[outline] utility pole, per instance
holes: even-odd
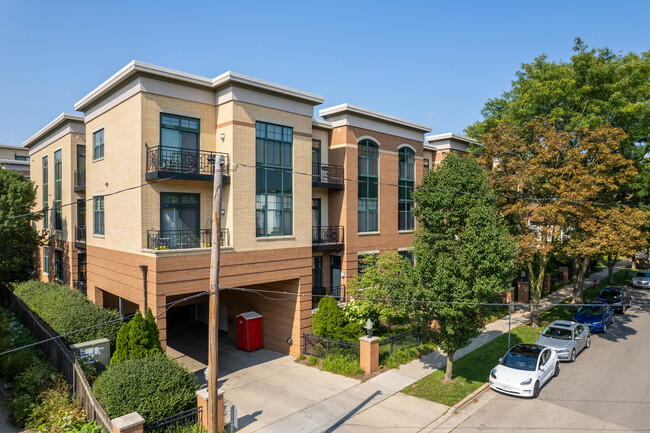
[[[213,208],[211,247],[210,282],[209,299],[209,354],[208,365],[209,369],[208,388],[208,433],[217,433],[218,419],[218,341],[219,285],[220,246],[221,238],[220,229],[221,207],[222,177],[222,168],[224,161],[222,155],[216,155],[215,159],[212,208]]]

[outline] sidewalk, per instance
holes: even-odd
[[[442,417],[449,410],[447,406],[401,393],[402,389],[446,365],[446,356],[440,351],[436,351],[350,388],[342,392],[256,431],[268,433],[279,432],[374,432],[378,430],[397,432],[417,432],[424,428],[431,428],[445,421]],[[508,331],[508,315],[487,325],[485,330],[468,345],[457,353],[456,360]],[[572,295],[572,286],[569,285],[542,298],[540,312]],[[525,309],[512,314],[512,328],[527,322],[529,317],[529,310]],[[585,277],[585,287],[591,286],[595,278],[599,281],[607,277],[607,268]],[[621,269],[618,263],[615,271]]]

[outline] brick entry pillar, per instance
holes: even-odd
[[[360,367],[367,373],[372,373],[378,370],[379,364],[379,337],[369,337],[365,336],[359,338],[360,342]]]
[[[111,420],[113,433],[143,433],[143,427],[145,421],[143,417],[136,412],[131,413]]]
[[[530,292],[530,286],[529,282],[519,282],[518,285],[518,302],[521,303],[527,303],[529,302]]]
[[[564,284],[568,284],[569,280],[569,268],[567,267],[559,267],[559,280]]]
[[[197,400],[197,407],[200,407],[202,411],[201,419],[201,423],[205,430],[209,432],[208,402],[209,398],[208,389],[204,388],[196,392]],[[225,427],[225,422],[224,393],[222,390],[218,390],[218,403],[217,426],[217,431],[222,431]]]

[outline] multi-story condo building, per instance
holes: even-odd
[[[131,313],[147,304],[158,318],[162,341],[188,320],[208,323],[207,297],[191,299],[166,311],[169,303],[208,289],[209,277],[214,159],[224,159],[220,286],[250,289],[221,291],[219,329],[234,339],[237,334],[237,314],[252,310],[263,314],[265,348],[295,355],[300,353],[302,334],[311,330],[312,294],[342,296],[347,280],[359,271],[359,259],[365,255],[394,249],[408,256],[415,224],[410,193],[425,173],[449,151],[466,151],[470,139],[450,134],[424,139],[429,127],[347,104],[318,111],[323,120],[313,118],[314,107],[323,103],[323,97],[228,71],[212,79],[133,61],[74,105],[83,115],[63,114],[24,143],[32,158],[32,178],[38,187],[37,207],[50,208],[69,203],[77,205],[51,209],[38,226],[52,228],[54,245],[40,249],[40,278],[57,280],[86,289],[88,298],[100,305]]]
[[[20,147],[0,144],[0,168],[12,170],[22,174],[29,179],[30,172],[29,151]]]

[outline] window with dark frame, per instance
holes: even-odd
[[[428,173],[430,169],[430,164],[428,159],[426,157],[423,162],[424,164],[424,174]]]
[[[55,191],[54,204],[55,208],[54,213],[54,226],[55,230],[63,230],[62,215],[62,211],[61,207],[62,203],[62,169],[61,150],[54,151],[54,163],[55,185],[54,183]]]
[[[379,146],[371,140],[366,139],[359,142],[358,149],[358,232],[374,232],[378,231],[378,152]]]
[[[100,159],[104,157],[104,129],[101,129],[93,134],[93,160]]]
[[[59,249],[55,249],[55,278],[60,281],[62,282],[63,280],[63,251]]]
[[[414,266],[414,255],[413,251],[409,250],[405,250],[401,251],[398,251],[398,254],[402,257],[403,257],[409,260],[412,266],[413,264]]]
[[[359,254],[358,257],[358,266],[357,270],[358,274],[361,274],[371,265],[367,262],[373,257],[377,258],[376,257],[379,255],[375,253],[371,253],[369,254]]]
[[[42,187],[43,195],[43,223],[44,229],[48,228],[49,221],[48,200],[48,193],[49,195],[48,189],[49,185],[48,180],[49,175],[48,160],[48,156],[44,156],[42,160],[43,164],[42,171],[43,169],[43,189]]]
[[[200,119],[192,118],[161,113],[160,123],[161,131],[160,142],[162,147],[169,147],[181,149],[185,151],[198,151],[199,147],[200,127]]]
[[[256,237],[293,235],[292,224],[293,209],[292,166],[293,128],[284,126],[261,122],[256,122]]]
[[[50,269],[50,261],[49,263],[50,257],[49,246],[44,246],[43,249],[43,271],[45,274],[49,274]]]
[[[398,230],[414,230],[414,220],[413,211],[414,201],[412,195],[414,188],[414,182],[415,152],[411,149],[407,147],[403,147],[398,151],[399,161],[399,177],[398,200]]]
[[[105,235],[104,216],[104,196],[97,196],[93,198],[93,213],[94,235]]]

